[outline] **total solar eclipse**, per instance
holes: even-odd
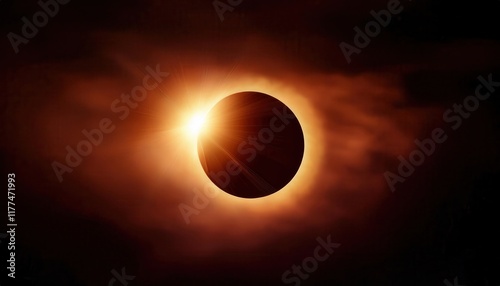
[[[243,198],[258,198],[270,195],[280,190],[290,182],[298,171],[302,161],[304,152],[304,135],[300,124],[294,113],[283,103],[272,96],[258,92],[249,91],[233,94],[224,98],[215,105],[206,116],[198,138],[198,153],[201,164],[205,172],[212,182],[228,194]]]

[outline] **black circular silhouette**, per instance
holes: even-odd
[[[240,92],[224,98],[211,109],[206,118],[205,124],[198,137],[198,154],[202,165],[205,172],[214,184],[224,191],[235,196],[245,198],[257,198],[267,196],[280,190],[290,182],[297,172],[301,164],[304,152],[304,138],[301,126],[294,114],[287,106],[277,99],[267,94],[256,92]]]

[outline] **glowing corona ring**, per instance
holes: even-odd
[[[206,174],[214,184],[227,193],[242,198],[258,198],[270,195],[280,190],[290,182],[297,172],[301,164],[304,152],[304,135],[298,119],[288,107],[276,98],[260,92],[240,92],[229,96],[218,102],[206,116],[206,121],[211,127],[209,132],[205,132],[198,137],[198,152],[201,164]],[[190,130],[197,134],[202,127],[205,120],[199,117],[194,117],[190,124]]]

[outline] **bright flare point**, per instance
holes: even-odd
[[[194,116],[190,119],[190,120],[187,127],[188,129],[189,134],[192,136],[198,136],[203,127],[205,120],[204,116],[198,114]]]

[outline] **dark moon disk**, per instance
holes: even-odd
[[[292,111],[282,102],[267,94],[256,92],[241,92],[226,97],[216,104],[207,115],[205,124],[198,138],[198,152],[201,163],[205,172],[214,184],[224,191],[232,195],[243,198],[257,198],[267,196],[280,190],[290,182],[297,172],[301,164],[304,152],[304,136],[299,122]]]

